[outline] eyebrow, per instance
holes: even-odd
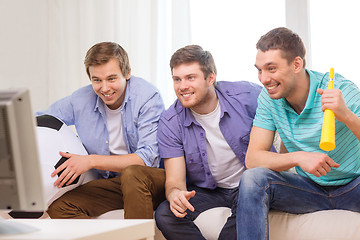
[[[105,79],[112,77],[117,77],[117,74],[111,74],[107,76],[106,75]],[[100,79],[100,78],[96,76],[92,76],[91,79],[97,78]]]
[[[117,74],[112,74],[108,76],[105,78],[116,77],[117,77]]]
[[[187,74],[183,77],[195,76],[198,74],[195,73],[189,73],[191,74]],[[179,76],[173,75],[172,78],[181,78]]]
[[[269,62],[265,64],[264,63],[264,67],[266,67],[270,65],[274,65],[274,63],[273,62]],[[258,69],[260,69],[255,63],[254,66]]]

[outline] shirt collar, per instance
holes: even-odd
[[[192,114],[190,109],[189,108],[185,108],[181,105],[180,101],[177,101],[177,103],[176,108],[179,113],[181,110],[181,109],[183,110],[185,115],[184,118],[184,126],[187,127],[188,127],[193,123],[197,125],[200,125],[196,120]],[[226,113],[227,111],[226,107],[224,104],[223,97],[221,93],[215,88],[216,93],[219,100],[221,114],[220,116],[220,120],[223,116],[225,111]]]
[[[228,110],[225,103],[227,102],[225,101],[224,100],[224,96],[222,94],[224,93],[220,92],[215,86],[215,90],[219,100],[220,108],[221,112],[220,119],[223,117],[225,112],[228,112]],[[228,91],[225,92],[228,93]]]
[[[126,83],[127,87],[126,85],[125,95],[122,105],[124,107],[125,107],[128,101],[131,100],[130,94],[131,88],[131,80],[132,76],[130,76],[130,77],[127,81],[126,79]]]
[[[307,73],[309,74],[310,80],[310,85],[309,92],[306,103],[304,109],[309,109],[313,107],[314,102],[315,98],[318,93],[316,91],[319,86],[320,81],[316,77],[310,70],[306,69]]]
[[[190,108],[183,108],[185,116],[184,114],[184,116],[185,120],[184,118],[184,125],[185,127],[189,127],[192,123],[199,125],[192,114]],[[181,105],[180,101],[179,104]]]

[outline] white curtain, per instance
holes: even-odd
[[[33,105],[41,106],[41,101],[47,101],[49,96],[48,89],[48,83],[46,80],[48,76],[48,33],[47,35],[48,7],[47,0],[35,0],[31,1],[23,0],[0,0],[0,88],[4,89],[11,88],[29,88],[33,99]]]
[[[83,62],[87,50],[96,43],[104,41],[114,41],[120,44],[128,52],[132,69],[132,74],[142,77],[151,82],[160,89],[167,106],[175,99],[172,86],[172,82],[168,63],[171,55],[176,49],[190,43],[189,16],[188,1],[144,0],[0,0],[0,27],[2,34],[0,50],[0,76],[1,88],[14,88],[23,87],[30,88],[34,110],[44,109],[56,100],[65,96],[82,86],[89,84]]]

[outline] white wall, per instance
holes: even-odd
[[[44,102],[47,102],[48,97],[48,92],[44,91],[36,91],[43,88],[47,84],[48,72],[48,57],[47,53],[48,45],[48,25],[43,23],[48,22],[47,0],[20,0],[14,1],[0,0],[0,88],[4,89],[9,88],[28,87],[32,93],[32,97],[33,105],[40,107],[45,107]]]
[[[259,36],[272,28],[282,24],[285,10],[284,2],[287,2],[286,10],[292,9],[293,13],[287,14],[286,22],[293,26],[305,26],[303,12],[310,6],[310,14],[311,41],[313,66],[315,70],[326,72],[331,67],[360,86],[355,56],[359,53],[356,43],[360,32],[356,29],[360,14],[355,13],[359,6],[358,0],[344,0],[344,5],[335,0],[321,0],[322,5],[315,8],[315,2],[301,8],[294,6],[293,3],[304,3],[309,1],[286,0],[266,1],[262,4],[252,2],[248,4],[240,0],[234,8],[230,0],[216,2],[215,0],[210,1],[190,0],[190,7],[198,2],[200,10],[189,12],[189,3],[185,0],[30,0],[0,0],[0,88],[25,87],[30,88],[34,110],[44,109],[56,100],[89,83],[83,64],[86,51],[94,44],[101,41],[116,41],[126,49],[129,54],[133,74],[147,79],[158,87],[168,107],[175,99],[169,67],[169,59],[175,50],[190,43],[199,44],[213,53],[219,71],[219,80],[247,80],[257,82],[256,70],[253,66],[256,51],[254,46]],[[278,12],[270,11],[267,4],[274,5]],[[195,15],[202,17],[197,23],[191,20]],[[213,42],[220,42],[219,50],[212,47]],[[210,8],[209,3],[221,5],[215,9]],[[199,34],[190,37],[191,28]],[[304,37],[299,29],[295,27],[295,31]],[[244,48],[236,51],[231,46]],[[228,14],[225,18],[219,14]],[[230,50],[223,49],[230,46]],[[333,57],[336,53],[340,57]],[[333,30],[332,35],[328,28]],[[245,53],[248,48],[251,52]],[[240,67],[242,72],[238,73]]]
[[[358,58],[360,55],[359,41],[360,43],[360,16],[359,12],[360,8],[360,1],[356,0],[318,0],[314,1],[309,1],[310,5],[311,28],[313,67],[313,69],[322,72],[328,72],[330,68],[334,68],[335,72],[340,74],[357,84],[360,88],[360,83]]]
[[[85,71],[83,63],[86,52],[92,45],[104,41],[115,41],[124,47],[129,55],[133,75],[142,77],[157,86],[166,102],[166,106],[170,105],[175,98],[172,88],[172,81],[168,64],[171,55],[177,48],[189,44],[188,15],[188,0],[182,0],[181,4],[176,0],[47,0],[0,0],[0,28],[1,32],[0,49],[0,88],[21,87],[30,88],[34,111],[46,108],[53,102],[71,93],[80,87],[89,84]]]
[[[286,26],[285,9],[285,0],[262,0],[250,1],[228,0],[198,0],[190,2],[191,10],[191,22],[192,42],[201,46],[212,53],[216,64],[218,74],[217,81],[237,81],[244,80],[261,84],[258,79],[257,69],[254,67],[256,54],[256,43],[261,36],[271,29],[281,26]],[[212,18],[211,13],[217,13]]]

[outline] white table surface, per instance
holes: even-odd
[[[104,240],[110,240],[114,239],[119,240],[128,240],[143,239],[150,240],[154,239],[155,231],[155,225],[154,220],[144,220],[102,219],[7,219],[0,221],[10,225],[16,224],[20,225],[23,224],[27,226],[36,228],[37,230],[29,233],[15,234],[4,234],[0,233],[0,240],[20,239],[25,240],[40,240],[44,239],[63,240],[78,240],[82,239],[91,240],[99,239]]]

